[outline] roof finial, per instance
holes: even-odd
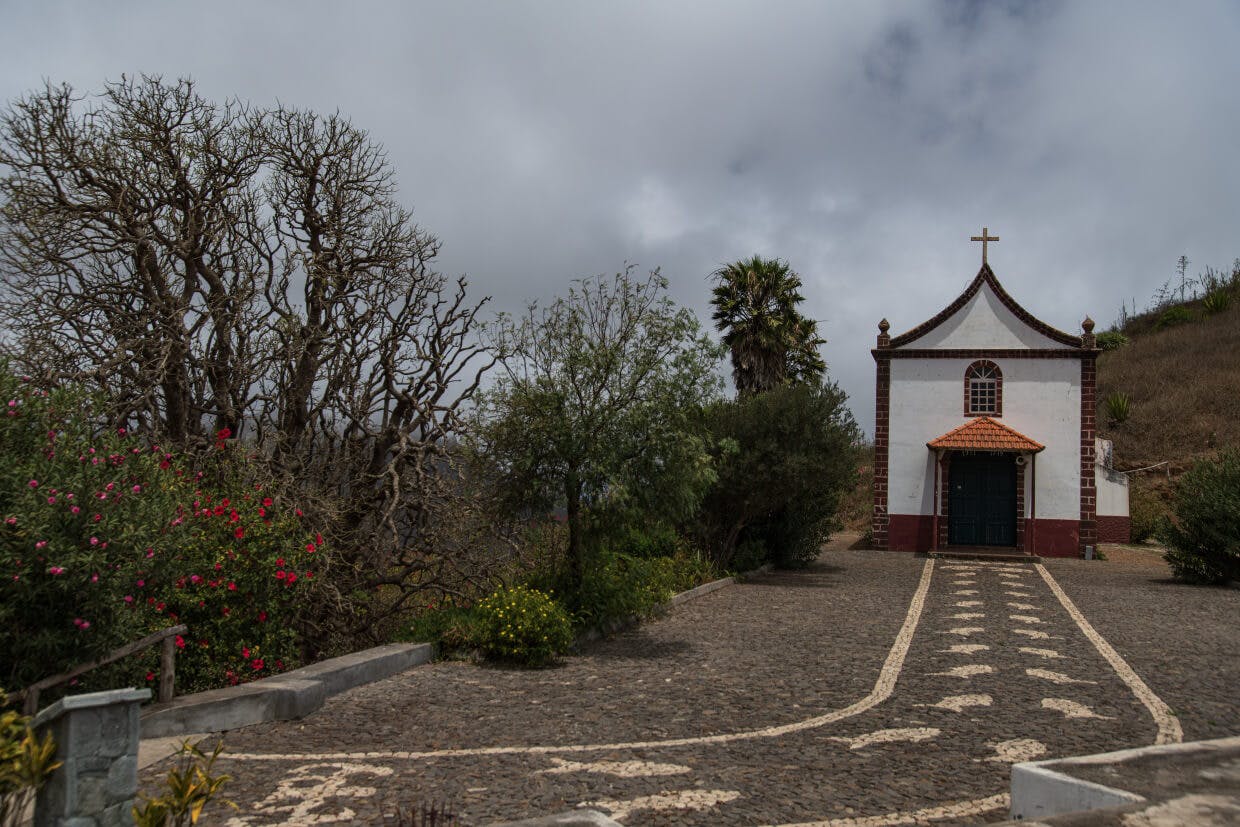
[[[877,338],[877,348],[886,348],[890,346],[891,339],[888,333],[890,325],[887,319],[883,318],[878,325],[880,333]]]
[[[1087,333],[1092,333],[1095,326],[1095,322],[1087,315],[1082,324],[1083,330]]]
[[[989,241],[996,241],[1001,240],[996,236],[992,237],[988,235],[988,228],[984,226],[982,236],[972,236],[970,241],[978,242],[982,242],[982,265],[987,266],[987,245]]]
[[[879,330],[883,333],[887,333],[890,327],[890,325],[887,319],[883,318],[878,324]]]

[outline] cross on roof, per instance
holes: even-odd
[[[1001,240],[996,236],[988,236],[988,227],[984,227],[983,232],[981,236],[972,236],[970,240],[975,242],[979,241],[982,242],[982,261],[983,265],[987,264],[987,243],[990,241],[996,241]]]

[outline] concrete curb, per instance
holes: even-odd
[[[1047,819],[1081,812],[1126,807],[1147,802],[1152,791],[1143,789],[1145,795],[1129,790],[1111,787],[1073,776],[1074,769],[1089,766],[1113,766],[1117,778],[1125,780],[1124,763],[1143,759],[1154,759],[1166,765],[1164,772],[1174,773],[1177,762],[1193,757],[1216,755],[1229,756],[1240,750],[1240,735],[1227,738],[1135,748],[1098,754],[1015,764],[1012,768],[1010,817],[1015,820]]]
[[[151,705],[141,716],[142,737],[147,739],[207,732],[220,732],[269,721],[301,718],[320,708],[327,698],[357,686],[379,680],[428,662],[433,658],[433,645],[425,643],[394,643],[330,659],[274,676],[238,686],[206,691],[178,697],[167,703]]]
[[[619,823],[599,811],[586,809],[570,811],[552,815],[502,823],[493,824],[492,827],[557,827],[622,827]]]

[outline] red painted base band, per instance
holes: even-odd
[[[1098,541],[1109,543],[1129,543],[1131,535],[1131,521],[1129,516],[1106,516],[1100,515],[1096,517],[1097,523]]]
[[[888,550],[909,552],[929,551],[933,546],[933,534],[934,518],[930,515],[910,515],[890,514],[888,529]]]
[[[1081,554],[1079,546],[1079,520],[1036,519],[1026,521],[1024,536],[1026,543],[1032,542],[1029,551],[1042,557],[1064,557],[1079,558]],[[934,516],[928,515],[889,514],[888,549],[893,551],[922,552],[933,550]],[[1127,536],[1127,518],[1105,518],[1099,518],[1099,532],[1106,532],[1102,520],[1125,520],[1123,536]]]

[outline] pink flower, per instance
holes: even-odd
[[[89,541],[92,546],[97,545],[98,545],[99,541],[98,537],[92,536]]]
[[[201,577],[195,574],[190,576],[190,582],[195,585],[201,581]]]
[[[65,572],[65,568],[58,566],[50,566],[47,573],[57,576],[62,574]]]
[[[132,595],[125,595],[122,599],[125,603],[129,604],[133,604],[134,599]]]
[[[117,429],[117,431],[118,435],[123,436],[124,436],[126,432],[126,428],[121,427]]]
[[[91,582],[94,583],[98,582],[99,577],[97,573],[93,573],[91,578]]]
[[[140,493],[141,491],[141,485],[137,484],[134,484],[131,489],[133,493]]]
[[[15,526],[18,520],[14,517],[10,517],[6,519],[6,524],[10,526]]]
[[[137,587],[141,588],[145,586],[145,581],[141,579],[140,579],[136,581],[136,583]]]
[[[148,548],[146,551],[146,558],[152,558],[155,554],[154,548]]]
[[[33,489],[33,488],[37,488],[39,484],[37,480],[32,479],[28,482],[28,486]]]
[[[49,543],[45,539],[40,541],[36,542],[35,546],[36,550],[44,548]]]
[[[47,499],[48,504],[55,504],[56,502],[56,497],[50,495]]]
[[[75,506],[71,506],[70,510],[72,514],[76,514],[80,513],[80,509],[78,506],[74,505]]]
[[[111,492],[114,488],[114,483],[110,482],[105,485],[105,490]]]

